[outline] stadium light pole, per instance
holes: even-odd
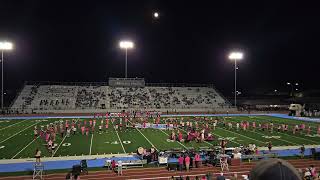
[[[131,41],[120,41],[119,45],[121,49],[125,49],[125,78],[127,78],[127,53],[128,49],[132,49],[134,47],[134,43]]]
[[[4,73],[3,69],[4,61],[4,51],[12,50],[13,48],[13,44],[10,42],[2,41],[4,42],[0,42],[1,58],[1,68],[2,72],[1,79],[2,79],[1,86],[1,110],[3,110],[4,102]]]
[[[236,102],[237,104],[237,74],[236,76],[237,72],[237,62],[238,60],[242,60],[243,58],[243,53],[241,52],[231,52],[228,57],[229,59],[234,61],[234,84],[235,82],[234,87],[234,103],[235,107],[237,107]]]
[[[296,86],[300,86],[299,85],[298,83],[293,83],[295,84],[288,82],[286,84],[290,86],[291,86],[291,91],[290,96],[293,97],[294,95],[293,96],[294,92],[293,94],[294,89],[294,85]]]

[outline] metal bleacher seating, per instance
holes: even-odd
[[[79,112],[85,110],[107,109],[111,110],[134,109],[156,109],[160,110],[177,109],[175,110],[186,109],[190,110],[195,109],[200,109],[204,110],[209,109],[230,108],[230,104],[212,87],[190,87],[186,86],[180,87],[150,86],[140,87],[112,87],[104,84],[64,85],[60,85],[56,84],[52,85],[26,84],[10,108],[17,109],[30,109],[34,112]]]

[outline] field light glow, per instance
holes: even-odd
[[[12,50],[13,48],[13,44],[9,42],[0,42],[0,50]]]
[[[234,60],[239,60],[243,59],[243,53],[241,52],[232,52],[231,54],[230,52],[229,59]]]
[[[127,49],[133,48],[134,47],[134,43],[131,41],[121,41],[119,44],[120,48]]]

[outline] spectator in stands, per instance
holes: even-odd
[[[311,164],[310,169],[309,167],[312,177],[316,177],[316,176],[317,172],[316,174],[316,169],[313,164],[312,166]]]
[[[72,174],[71,172],[68,172],[66,176],[66,180],[71,180]]]
[[[80,175],[76,174],[75,174],[73,178],[73,180],[80,180]]]
[[[267,160],[263,160],[257,163],[250,173],[250,180],[261,180],[280,179],[297,180],[301,180],[301,178],[297,170],[289,163],[281,159],[269,159]]]
[[[302,169],[300,168],[299,167],[298,172],[301,178],[303,178],[303,174],[304,176]]]
[[[184,160],[185,160],[185,163],[187,172],[189,172],[190,162],[190,157],[187,155],[189,154],[187,154]]]
[[[179,170],[182,171],[183,169],[184,159],[182,155],[178,158],[179,168]]]
[[[220,173],[217,177],[217,180],[225,180],[225,178],[223,174],[224,173]]]
[[[236,173],[235,172],[234,176],[231,177],[231,180],[238,180],[238,174]]]
[[[212,173],[210,172],[208,173],[207,173],[206,177],[207,175],[207,180],[212,180]]]

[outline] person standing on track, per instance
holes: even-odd
[[[301,159],[302,158],[304,158],[305,148],[303,144],[300,148]]]
[[[118,162],[118,175],[122,175],[122,161],[120,159]]]
[[[188,173],[189,172],[190,162],[190,156],[189,158],[188,153],[185,158],[186,169]]]
[[[184,160],[183,156],[181,154],[180,157],[178,159],[179,167],[179,171],[182,171],[183,170]]]
[[[270,140],[267,144],[269,151],[270,152],[271,152],[272,146],[272,142]]]
[[[37,147],[35,154],[36,162],[38,164],[42,162],[40,160],[41,156],[41,152]]]

